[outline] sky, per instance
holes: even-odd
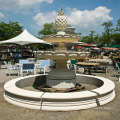
[[[102,25],[103,22],[112,21],[114,25],[115,26],[116,26],[117,20],[120,19],[120,0],[0,0],[0,22],[10,23],[9,22],[9,21],[14,22],[18,22],[22,27],[23,25],[23,30],[26,29],[33,35],[37,37],[38,37],[38,31],[42,30],[44,24],[47,23],[55,22],[55,18],[57,17],[58,13],[60,10],[62,8],[67,18],[68,22],[71,26],[76,28],[75,32],[80,33],[84,36],[85,35],[89,35],[90,31],[96,31],[96,33],[101,33],[105,30],[104,29]]]

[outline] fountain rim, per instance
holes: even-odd
[[[5,92],[4,95],[4,99],[8,102],[14,105],[15,105],[26,108],[39,110],[56,111],[69,111],[86,109],[90,108],[95,107],[106,104],[112,101],[115,97],[115,86],[114,82],[113,82],[108,79],[100,77],[87,75],[77,74],[75,75],[80,76],[82,76],[93,77],[97,79],[101,80],[105,83],[102,86],[96,89],[94,89],[90,91],[73,92],[67,93],[57,93],[41,92],[43,91],[38,92],[30,91],[19,88],[16,86],[16,82],[20,80],[26,79],[35,76],[40,76],[45,75],[43,74],[41,75],[32,75],[30,76],[17,78],[9,81],[4,85]]]
[[[95,76],[87,75],[77,74],[75,75],[82,76],[91,77],[95,78],[99,80],[102,80],[104,84],[100,87],[97,88],[90,91],[86,90],[86,91],[77,92],[63,93],[53,93],[45,92],[49,97],[46,96],[45,98],[48,99],[46,98],[52,99],[52,97],[58,99],[67,99],[69,98],[70,100],[71,96],[71,95],[75,97],[71,98],[74,99],[81,97],[79,98],[86,97],[84,98],[89,97],[96,96],[96,93],[100,95],[106,94],[107,93],[115,89],[115,85],[114,82],[113,82],[106,78]],[[17,87],[16,84],[18,81],[23,80],[27,78],[38,76],[42,76],[46,74],[42,74],[40,75],[32,75],[24,77],[16,78],[11,80],[6,83],[5,82],[4,89],[4,90],[10,93],[15,94],[26,97],[31,97],[29,98],[33,97],[38,98],[40,97],[40,93],[42,95],[44,92],[40,91],[39,92],[35,91],[24,90],[24,89]],[[57,94],[57,96],[60,95],[59,98],[55,97]],[[63,96],[64,94],[64,98]]]

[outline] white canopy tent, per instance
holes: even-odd
[[[39,43],[48,44],[52,45],[51,44],[42,40],[37,38],[32,35],[25,29],[22,33],[15,37],[11,39],[3,41],[0,42],[0,44],[7,43],[12,43],[22,45],[34,43]]]

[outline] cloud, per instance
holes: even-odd
[[[43,24],[48,23],[54,22],[57,15],[57,12],[55,11],[51,11],[53,12],[45,13],[47,14],[39,13],[35,16],[33,18],[35,22],[36,20],[37,25],[40,25],[38,26],[43,27]]]
[[[17,9],[28,8],[34,8],[35,5],[39,5],[44,2],[51,4],[54,0],[0,0],[0,9],[9,10]]]
[[[27,7],[25,6],[29,7],[39,4],[44,3],[42,2],[51,3],[54,1],[52,0],[18,0],[19,2],[19,6],[22,7]]]
[[[4,14],[0,12],[0,19],[4,18],[6,16]]]
[[[92,30],[98,31],[96,30],[100,31],[102,28],[101,26],[103,22],[113,20],[113,19],[114,18],[110,17],[109,13],[110,15],[111,10],[106,8],[107,7],[100,6],[98,7],[93,10],[89,11],[87,10],[81,11],[77,9],[75,9],[69,10],[68,15],[67,13],[67,17],[69,24],[70,24],[75,27],[77,28],[75,29],[79,32],[83,33],[87,33]]]
[[[107,7],[100,6],[96,8],[95,9],[90,11],[88,10],[86,10],[82,11],[75,8],[74,9],[66,8],[66,11],[64,11],[65,15],[66,16],[68,20],[68,24],[69,24],[74,27],[76,28],[76,32],[84,33],[82,34],[84,35],[88,34],[90,33],[88,32],[93,30],[97,32],[101,32],[103,30],[102,25],[102,23],[108,21],[113,20],[113,18],[109,15],[111,11],[112,10],[105,8]],[[51,11],[53,12],[45,13],[39,13],[35,16],[33,18],[36,23],[37,24],[39,28],[44,26],[42,25],[45,23],[49,23],[54,22],[56,17],[58,13],[55,11]]]

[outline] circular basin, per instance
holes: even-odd
[[[29,86],[33,86],[36,84],[44,84],[46,81],[46,75],[40,74],[42,75],[32,75],[30,76],[17,78],[9,81],[4,85],[5,92],[4,95],[4,99],[8,102],[15,105],[27,108],[34,109],[42,110],[57,111],[66,111],[77,110],[86,109],[90,108],[95,107],[106,104],[113,100],[115,97],[115,93],[114,88],[115,90],[115,84],[111,81],[108,79],[96,76],[85,75],[81,74],[76,74],[77,78],[76,77],[76,81],[80,83],[84,83],[97,86],[97,88],[89,90],[82,91],[78,91],[65,93],[55,93],[39,91],[28,90],[24,89],[24,87]]]

